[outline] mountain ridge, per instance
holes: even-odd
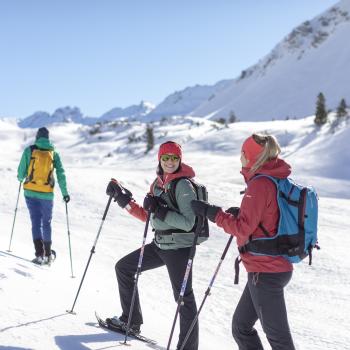
[[[50,115],[46,112],[38,112],[20,121],[19,125],[23,127],[37,127],[63,121],[70,121],[85,124],[90,124],[121,119],[127,119],[151,122],[174,116],[184,116],[189,115],[209,119],[228,118],[233,112],[240,121],[249,121],[300,118],[310,115],[314,113],[316,98],[319,92],[323,92],[326,98],[327,107],[331,109],[336,108],[341,98],[350,99],[350,88],[348,82],[350,78],[350,47],[345,44],[350,36],[350,0],[342,0],[335,5],[312,19],[301,24],[295,28],[287,35],[266,55],[255,64],[243,70],[238,78],[222,80],[213,85],[194,85],[168,95],[162,102],[155,106],[148,102],[141,101],[140,105],[133,105],[125,108],[115,107],[98,118],[84,117],[77,107],[63,107],[64,113],[56,113],[60,108]]]

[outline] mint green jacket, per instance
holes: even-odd
[[[59,155],[52,144],[48,139],[44,138],[40,138],[36,140],[35,144],[38,148],[46,150],[53,150],[54,152],[53,166],[56,171],[57,180],[63,197],[64,196],[68,195],[66,180],[65,172]],[[20,182],[23,182],[26,178],[28,173],[28,169],[30,164],[31,155],[31,151],[30,146],[24,149],[18,168],[17,177]],[[54,192],[50,193],[39,192],[28,190],[24,190],[24,196],[27,197],[36,198],[40,199],[53,200],[54,196]]]
[[[186,179],[180,179],[177,185],[175,194],[178,210],[173,207],[167,192],[170,184],[165,185],[165,191],[159,187],[155,185],[153,189],[154,195],[162,198],[171,210],[168,212],[164,221],[159,220],[152,215],[151,220],[151,224],[155,231],[155,236],[154,241],[158,247],[164,250],[171,249],[178,249],[192,246],[194,237],[194,233],[192,229],[194,226],[196,218],[191,207],[191,201],[197,198],[195,190],[190,181]],[[162,234],[161,231],[172,231],[172,234]]]

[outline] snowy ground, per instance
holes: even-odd
[[[134,155],[127,154],[122,145],[124,134],[109,131],[100,135],[101,139],[86,138],[86,130],[73,124],[52,127],[51,133],[65,166],[72,200],[69,204],[70,229],[73,252],[73,266],[75,278],[71,278],[65,210],[60,193],[56,191],[53,225],[53,241],[59,258],[50,268],[33,265],[30,261],[33,256],[29,215],[21,194],[12,244],[12,253],[7,253],[18,189],[16,170],[23,147],[33,140],[34,130],[19,129],[15,124],[0,120],[0,192],[0,223],[3,228],[0,237],[0,349],[63,349],[115,349],[123,347],[118,343],[123,337],[98,328],[94,315],[96,309],[102,317],[121,314],[114,270],[114,263],[125,254],[139,247],[142,241],[143,225],[112,203],[99,239],[79,297],[75,306],[76,316],[65,312],[71,308],[107,203],[105,188],[111,176],[121,180],[133,193],[136,199],[141,202],[153,178],[156,165],[155,151],[144,157],[140,144],[130,145]],[[212,129],[209,123],[192,129],[186,124],[171,124],[160,129],[165,139],[174,138],[184,143],[185,161],[195,168],[199,180],[207,185],[211,202],[227,207],[240,204],[239,192],[244,186],[239,171],[239,146],[242,140],[254,130],[269,130],[277,135],[283,146],[284,154],[295,169],[295,176],[315,185],[320,195],[319,239],[322,250],[314,254],[314,264],[310,267],[306,262],[295,266],[294,276],[286,291],[290,323],[297,350],[350,349],[350,260],[347,253],[350,242],[348,231],[350,212],[350,161],[345,141],[349,134],[348,127],[331,138],[321,133],[313,135],[311,119],[298,121],[254,123],[238,123],[219,131]],[[231,316],[246,282],[243,272],[239,286],[233,285],[233,263],[236,252],[233,246],[228,254],[200,317],[200,350],[237,349],[230,332]],[[145,322],[142,329],[144,334],[158,341],[158,345],[152,346],[132,340],[132,349],[165,349],[176,307],[165,268],[161,268],[140,275],[139,286]],[[211,239],[198,248],[194,266],[194,289],[199,305],[228,239],[227,234],[211,225]],[[258,324],[264,344],[269,348]],[[147,242],[153,237],[150,230]],[[328,159],[327,149],[333,155]],[[111,151],[112,157],[103,157]],[[172,348],[176,345],[177,331]]]

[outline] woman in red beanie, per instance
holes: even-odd
[[[189,180],[196,175],[191,167],[182,162],[182,150],[180,145],[172,141],[168,141],[160,146],[158,154],[158,161],[157,176],[143,202],[143,206],[138,205],[134,200],[130,191],[122,191],[120,186],[116,180],[112,180],[107,187],[107,195],[114,197],[120,207],[124,208],[133,216],[145,222],[148,210],[152,213],[150,222],[155,232],[154,241],[145,245],[141,272],[163,266],[167,268],[173,291],[175,302],[178,299],[194,236],[195,216],[191,208],[191,201],[197,198],[196,191]],[[134,284],[134,276],[137,269],[140,253],[140,249],[127,255],[117,262],[115,269],[117,277],[122,311],[122,315],[111,319],[113,323],[123,328],[127,326]],[[192,273],[190,273],[184,296],[184,303],[180,309],[180,333],[177,348],[180,347],[196,314],[197,310],[194,294],[192,288]],[[137,292],[132,316],[131,325],[132,332],[140,332],[140,326],[143,322],[138,292]],[[198,325],[195,326],[186,344],[184,350],[198,350]],[[173,205],[168,192],[171,183],[176,180],[175,194],[177,209]]]
[[[247,184],[247,188],[240,207],[225,213],[221,208],[202,201],[194,200],[191,204],[195,214],[205,216],[228,233],[235,236],[238,246],[243,246],[251,236],[255,238],[275,235],[277,231],[279,218],[279,210],[277,202],[277,192],[275,184],[266,177],[253,178],[258,174],[268,175],[281,179],[288,177],[291,172],[290,166],[283,160],[278,157],[281,151],[280,147],[274,136],[254,134],[244,141],[241,151],[242,174]],[[247,252],[241,253],[240,257],[248,273],[248,280],[242,295],[234,313],[232,323],[232,334],[240,350],[262,350],[263,346],[254,327],[258,318],[273,350],[295,350],[289,327],[284,296],[284,288],[292,278],[292,264],[280,256],[253,255]]]

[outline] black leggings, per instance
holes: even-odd
[[[175,250],[160,250],[153,242],[145,246],[141,272],[145,271],[166,265],[172,286],[175,301],[177,301],[179,296],[191,248],[183,248]],[[140,248],[119,260],[115,266],[117,277],[121,304],[123,312],[121,317],[123,321],[127,321],[129,313],[134,285],[134,278],[138,263],[140,252]],[[192,271],[188,278],[187,284],[184,296],[184,303],[180,310],[180,332],[178,346],[180,346],[196,314],[197,310],[195,299],[192,288]],[[137,292],[132,317],[132,324],[142,324],[143,321],[138,292]],[[187,350],[198,350],[198,322],[190,336],[184,349]]]
[[[284,288],[291,279],[292,272],[284,272],[282,273],[248,273],[248,281],[233,316],[232,323],[232,333],[234,338],[238,345],[240,350],[263,350],[263,346],[255,329],[254,325],[259,318],[263,329],[271,346],[272,350],[295,350],[289,327],[284,297]]]

